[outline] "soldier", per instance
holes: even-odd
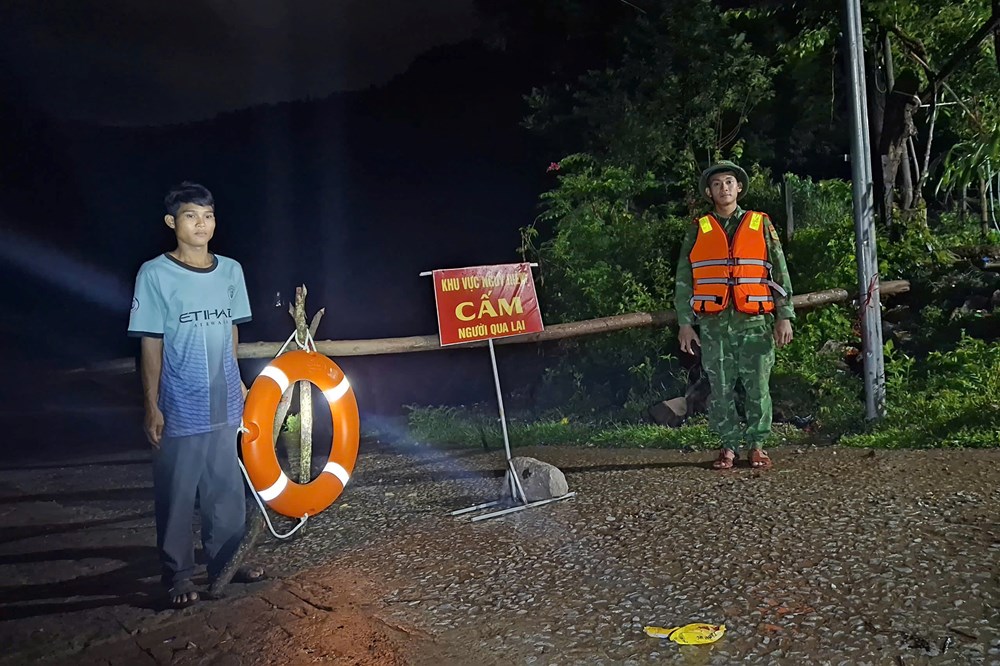
[[[702,364],[710,382],[709,424],[722,443],[714,469],[732,469],[741,444],[747,444],[750,467],[771,468],[771,461],[762,447],[771,430],[772,414],[769,380],[775,357],[775,345],[783,346],[792,340],[794,311],[791,301],[792,290],[785,259],[776,230],[765,212],[744,211],[737,202],[748,190],[749,180],[745,171],[733,162],[723,160],[703,171],[698,187],[713,206],[713,210],[694,220],[684,240],[677,266],[675,296],[681,351],[694,355],[701,348]],[[736,380],[741,381],[746,392],[746,428],[742,428],[735,406]],[[700,337],[693,326],[698,321]]]

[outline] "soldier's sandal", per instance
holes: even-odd
[[[752,449],[749,454],[749,458],[750,466],[754,468],[761,468],[766,469],[772,467],[772,461],[764,451],[760,449]]]
[[[722,470],[730,469],[734,466],[735,458],[735,453],[728,449],[721,449],[718,458],[713,464],[713,469]]]

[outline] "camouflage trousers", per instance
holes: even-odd
[[[775,345],[773,335],[773,320],[770,316],[761,318],[759,322],[741,322],[735,327],[733,318],[723,316],[716,318],[706,318],[701,321],[702,366],[710,382],[711,390],[708,407],[709,426],[720,438],[722,447],[736,451],[744,441],[750,448],[760,447],[771,432],[772,418],[772,405],[769,386],[770,375],[775,361]],[[736,407],[736,381],[742,382],[745,393],[746,429],[742,427]]]

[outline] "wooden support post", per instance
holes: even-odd
[[[247,516],[244,536],[231,559],[209,589],[210,596],[217,598],[223,596],[224,589],[230,583],[250,552],[255,548],[264,531],[265,521],[254,498],[250,495],[247,499]],[[303,483],[310,481],[311,471],[311,390],[309,382],[300,382],[300,424],[303,428],[300,443],[300,478]],[[307,330],[305,326],[305,301],[307,290],[303,284],[296,292],[295,304],[289,306],[289,313],[296,325],[297,337],[306,343],[306,330],[314,337],[326,308],[318,310]],[[293,397],[294,386],[290,386],[283,395],[277,407],[273,425],[273,441],[277,442]],[[308,396],[309,402],[303,403],[302,395]],[[306,423],[308,423],[309,430],[306,436]],[[304,532],[304,527],[299,529],[298,533]]]
[[[783,179],[783,185],[786,213],[786,242],[792,242],[794,235],[794,206],[792,194],[789,182],[789,177],[786,173]]]
[[[299,400],[299,423],[300,427],[299,450],[299,464],[298,477],[300,483],[308,483],[311,476],[312,430],[312,391],[311,382],[302,379],[298,382]],[[307,344],[308,327],[306,323],[306,314],[305,301],[307,294],[307,286],[296,287],[296,292],[294,306],[289,306],[296,329],[296,341],[300,348]],[[289,470],[295,478],[295,470]]]
[[[981,177],[979,185],[980,207],[980,216],[981,234],[984,239],[988,237],[990,229],[989,204],[988,194],[986,180]]]

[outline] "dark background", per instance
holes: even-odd
[[[321,2],[296,3],[298,15],[257,29],[247,17],[213,12],[211,2],[102,5],[67,2],[41,7],[12,3],[0,12],[4,65],[0,103],[0,225],[4,238],[0,273],[4,286],[0,350],[10,377],[4,401],[62,405],[106,403],[113,383],[115,400],[139,402],[138,376],[101,381],[101,391],[81,376],[64,383],[56,371],[137,353],[137,343],[125,336],[133,278],[141,262],[173,247],[173,235],[163,223],[162,197],[170,185],[188,178],[208,186],[216,196],[218,227],[211,249],[243,263],[254,313],[254,322],[241,327],[241,340],[285,340],[292,327],[285,309],[298,283],[309,286],[308,309],[327,308],[318,337],[328,339],[372,338],[436,333],[432,287],[422,270],[518,260],[519,228],[534,220],[538,193],[555,181],[544,169],[552,159],[519,124],[525,110],[522,97],[540,71],[530,59],[484,45],[472,2],[432,3],[421,12],[402,2],[350,3],[351,26],[343,26],[344,12]],[[363,413],[398,414],[404,404],[462,403],[492,398],[488,352],[481,349],[339,360],[352,376]],[[499,355],[513,382],[528,381],[516,372],[538,352],[507,347]],[[248,381],[263,362],[242,363]],[[280,3],[247,3],[265,14]],[[85,387],[70,398],[62,388]]]
[[[286,308],[297,284],[307,284],[309,312],[326,307],[320,339],[357,339],[436,334],[431,282],[418,274],[431,269],[519,261],[520,230],[539,215],[538,195],[557,184],[547,167],[567,154],[589,149],[577,124],[540,136],[525,129],[526,96],[535,86],[554,85],[569,91],[584,71],[616,64],[639,9],[623,0],[543,4],[498,0],[337,0],[241,0],[104,0],[9,0],[0,5],[0,360],[0,417],[30,438],[37,423],[74,429],[84,421],[104,428],[108,408],[135,411],[141,407],[139,377],[65,373],[104,360],[137,356],[138,343],[125,335],[134,276],[141,263],[175,246],[172,233],[163,223],[162,197],[170,186],[183,180],[199,181],[215,193],[218,225],[211,249],[243,263],[255,319],[241,328],[241,341],[283,341],[292,329]],[[408,404],[495,404],[488,353],[482,348],[337,359],[351,376],[364,417],[399,416]],[[818,177],[845,176],[842,123],[831,122],[830,141],[807,155],[791,150],[793,129],[777,133],[773,150],[760,161],[778,173],[793,167]],[[550,345],[511,345],[498,348],[501,378],[512,404],[533,404]],[[774,102],[757,115],[777,126],[795,126],[780,101],[793,97],[799,83],[785,80]],[[246,380],[256,376],[264,360],[241,362]]]

